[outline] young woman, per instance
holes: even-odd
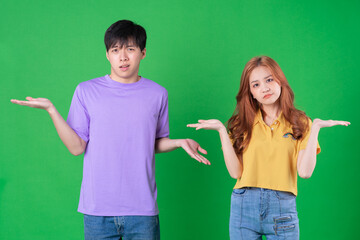
[[[237,180],[231,198],[230,229],[230,239],[243,239],[247,240],[258,239],[264,234],[268,240],[275,239],[299,239],[299,226],[295,200],[297,193],[297,174],[303,178],[309,178],[312,174],[316,164],[316,155],[321,151],[317,141],[320,128],[341,125],[349,126],[350,122],[315,119],[313,124],[303,111],[294,108],[294,95],[288,83],[284,74],[277,63],[268,56],[253,57],[246,65],[241,76],[240,89],[236,97],[237,101],[235,112],[228,122],[228,131],[219,120],[200,120],[195,124],[188,124],[189,128],[218,130],[220,137],[226,166],[230,175]]]

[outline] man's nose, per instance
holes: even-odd
[[[127,61],[128,60],[128,56],[125,50],[126,49],[122,49],[120,52],[120,61]]]

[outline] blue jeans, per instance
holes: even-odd
[[[296,196],[289,192],[277,191],[268,189],[247,187],[246,188],[234,189],[232,193],[231,200],[230,225],[229,223],[230,237],[231,240],[258,240],[262,239],[262,235],[266,236],[266,240],[299,240],[299,222],[296,207]]]
[[[120,240],[118,239],[127,240],[160,240],[160,234],[159,219],[158,215],[154,216],[96,216],[88,215],[84,214],[84,226],[85,240],[113,239]]]

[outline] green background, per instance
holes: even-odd
[[[299,179],[297,201],[302,239],[354,239],[359,215],[358,171],[360,164],[357,148],[359,144],[359,85],[360,27],[360,1],[219,1],[200,0],[158,1],[38,1],[1,1],[0,6],[0,66],[1,70],[0,123],[2,130],[0,136],[0,239],[83,239],[83,216],[76,211],[82,175],[82,156],[71,156],[59,138],[46,111],[10,104],[10,98],[23,99],[27,96],[49,98],[66,119],[74,89],[78,83],[107,74],[111,71],[105,55],[103,40],[104,31],[118,19],[130,19],[145,27],[148,35],[147,56],[141,63],[140,74],[166,87],[169,93],[170,138],[193,138],[208,150],[208,159],[212,162],[212,166],[205,166],[188,157],[183,150],[157,155],[156,168],[162,239],[168,240],[185,239],[228,239],[228,225],[231,190],[235,183],[225,168],[218,134],[213,131],[186,129],[186,124],[202,119],[217,118],[225,122],[233,112],[241,74],[246,62],[253,56],[269,55],[279,63],[296,95],[296,106],[304,111],[312,118],[347,120],[353,124],[349,127],[338,126],[321,130],[319,138],[322,149],[314,174],[309,180]]]

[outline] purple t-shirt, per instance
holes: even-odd
[[[157,190],[155,180],[155,139],[169,136],[168,117],[168,101],[166,89],[151,80],[141,78],[138,82],[127,84],[117,82],[106,76],[80,83],[75,90],[68,116],[67,122],[74,130],[87,144],[84,156],[83,175],[78,211],[85,214],[101,216],[111,216],[140,215],[149,216],[158,214],[157,200]]]

